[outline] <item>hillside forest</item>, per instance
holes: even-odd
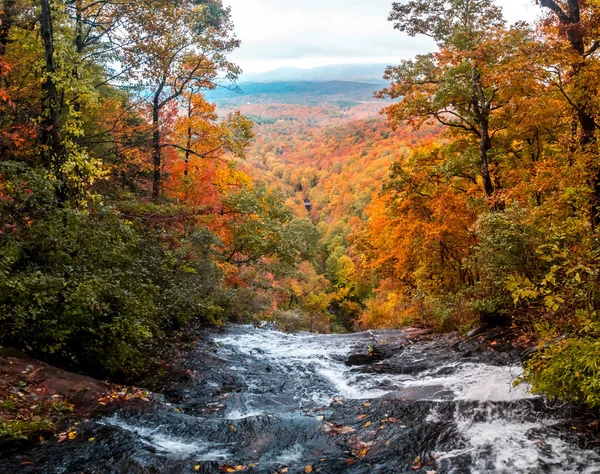
[[[410,326],[465,333],[478,326],[508,326],[545,349],[527,361],[523,377],[538,394],[600,408],[600,151],[598,147],[600,67],[600,2],[596,0],[538,0],[539,22],[507,24],[494,0],[405,1],[391,5],[390,23],[416,41],[433,37],[437,49],[381,70],[385,83],[345,82],[248,87],[249,97],[238,94],[234,85],[241,71],[228,57],[239,45],[229,11],[220,0],[3,0],[0,16],[0,343],[66,369],[120,382],[148,380],[169,356],[173,340],[191,325],[270,321],[285,331],[337,332]]]

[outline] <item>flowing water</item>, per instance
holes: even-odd
[[[236,472],[407,473],[600,473],[600,449],[592,437],[582,433],[571,410],[532,396],[524,386],[512,386],[521,371],[514,358],[491,351],[462,350],[449,343],[412,343],[402,331],[371,332],[348,335],[290,335],[270,330],[234,326],[202,343],[188,364],[194,380],[181,385],[177,404],[162,403],[150,412],[125,411],[81,426],[82,438],[94,437],[94,442],[78,441],[60,445],[45,444],[27,453],[0,459],[0,472],[89,473],[135,473]],[[377,362],[351,366],[345,364],[351,354],[366,354],[370,347],[381,348]],[[34,459],[32,465],[21,465],[23,459]]]

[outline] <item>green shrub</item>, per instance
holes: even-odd
[[[536,355],[525,364],[525,370],[523,379],[531,384],[533,393],[540,393],[549,397],[576,404],[584,404],[592,408],[600,408],[600,339],[589,337],[578,338],[570,337],[552,345]]]
[[[213,321],[222,317],[221,308],[212,301],[212,294],[221,282],[221,275],[214,261],[211,249],[215,239],[209,231],[199,230],[173,245],[162,234],[156,235],[148,229],[124,220],[110,207],[99,205],[84,211],[55,205],[51,184],[23,165],[0,163],[0,179],[6,198],[0,201],[0,208],[4,232],[0,233],[0,344],[16,347],[57,365],[102,377],[131,380],[145,372],[155,359],[156,347],[169,332],[196,318]]]

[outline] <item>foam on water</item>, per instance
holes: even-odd
[[[348,355],[365,350],[368,345],[376,341],[376,335],[366,333],[341,336],[290,335],[268,330],[241,330],[216,339],[223,353],[231,355],[233,361],[242,354],[251,367],[254,360],[269,364],[277,378],[288,377],[280,390],[287,390],[298,403],[298,408],[327,405],[335,397],[350,399],[374,399],[398,392],[401,399],[409,393],[423,394],[436,404],[436,394],[440,395],[440,401],[455,401],[454,419],[460,448],[439,454],[438,463],[448,473],[464,473],[464,458],[469,459],[469,472],[473,474],[497,473],[502,474],[524,474],[534,472],[549,474],[600,474],[600,456],[597,452],[581,449],[554,436],[543,436],[544,429],[561,421],[548,418],[537,420],[531,416],[535,396],[529,393],[526,383],[515,387],[513,382],[523,373],[519,366],[505,367],[454,360],[410,375],[382,373],[346,366],[344,362]],[[256,415],[254,401],[258,406],[265,401],[263,395],[258,393],[255,400],[251,392],[259,389],[265,378],[253,379],[253,371],[239,366],[238,371],[244,378],[249,392],[247,406],[238,407],[227,416],[232,419]],[[421,349],[413,350],[409,348],[400,356],[415,367],[428,359]],[[448,423],[435,404],[425,422]],[[282,454],[281,461],[292,462],[303,451],[299,447]],[[512,409],[507,403],[515,404]],[[528,400],[533,404],[528,408]]]
[[[487,404],[488,414],[484,422],[475,421],[472,411],[459,411],[455,417],[460,435],[464,438],[467,444],[464,448],[441,454],[437,461],[443,465],[446,460],[451,467],[452,460],[460,456],[468,455],[472,461],[470,474],[485,474],[489,473],[508,474],[538,472],[550,474],[600,474],[600,457],[597,452],[580,448],[553,436],[543,436],[544,429],[552,424],[553,420],[541,420],[534,422],[522,421],[506,412],[500,413],[492,409],[493,405]],[[436,414],[432,413],[431,419],[437,419]],[[463,471],[455,471],[450,468],[450,473]]]
[[[500,367],[470,363],[453,363],[424,372],[416,376],[370,373],[366,375],[356,368],[346,366],[343,359],[358,349],[363,350],[372,338],[371,334],[366,333],[343,336],[317,336],[306,334],[294,335],[268,330],[246,332],[215,338],[223,350],[252,357],[259,357],[278,367],[280,372],[292,373],[298,383],[294,390],[300,404],[313,403],[326,403],[334,397],[350,399],[365,399],[380,398],[407,387],[427,387],[440,386],[454,394],[454,399],[481,401],[510,401],[533,397],[527,390],[527,385],[513,387],[513,382],[521,373],[520,367]],[[309,378],[313,381],[320,378],[321,384],[311,383],[308,391],[303,383]],[[435,375],[445,368],[451,369],[452,375]],[[414,357],[410,361],[415,362],[425,359]],[[240,372],[246,369],[239,367],[235,369]]]
[[[99,423],[104,425],[115,426],[126,431],[133,432],[144,443],[152,447],[165,454],[177,457],[186,457],[190,456],[199,461],[219,461],[227,459],[230,455],[229,451],[212,443],[199,440],[192,442],[175,437],[167,433],[162,432],[160,426],[151,428],[132,424],[116,416],[101,420]]]
[[[430,372],[424,372],[417,378],[403,382],[405,386],[434,386],[441,385],[451,390],[455,395],[455,400],[488,401],[512,401],[536,397],[530,393],[528,384],[522,384],[515,387],[514,383],[522,373],[522,368],[517,366],[505,367],[492,366],[484,364],[463,363],[445,366],[456,369],[452,375],[446,376],[440,376],[430,375]]]

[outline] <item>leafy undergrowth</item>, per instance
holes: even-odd
[[[17,376],[7,377],[3,376],[0,382],[0,441],[11,439],[26,439],[32,436],[41,436],[50,435],[74,412],[74,406],[63,396],[57,394],[51,395],[44,393],[42,388],[35,388],[23,378]]]
[[[38,440],[43,441],[54,437],[60,442],[77,437],[77,421],[98,414],[111,412],[127,403],[143,403],[150,402],[148,392],[135,388],[106,384],[84,376],[67,372],[15,353],[9,355],[0,353],[0,443],[21,440]]]

